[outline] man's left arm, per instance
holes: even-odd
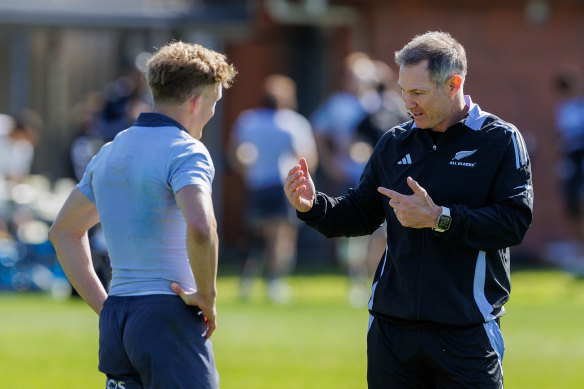
[[[217,292],[216,284],[218,261],[218,245],[217,224],[214,213],[211,192],[202,185],[188,185],[179,190],[176,194],[177,203],[183,214],[187,225],[186,244],[189,262],[195,279],[197,290],[193,292],[185,291],[176,281],[171,284],[172,290],[180,296],[187,305],[198,306],[201,310],[206,320],[207,327],[206,338],[210,338],[216,327],[216,296]]]
[[[79,294],[94,311],[99,315],[107,294],[93,267],[87,231],[100,220],[95,205],[76,187],[71,193],[60,211],[49,232],[49,238],[55,248],[58,259],[68,279]]]

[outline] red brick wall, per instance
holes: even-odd
[[[326,31],[335,38],[331,41],[340,48],[364,50],[393,66],[393,54],[416,34],[435,29],[449,32],[465,46],[470,64],[465,89],[483,109],[515,124],[522,132],[530,147],[535,189],[535,209],[533,225],[523,246],[537,254],[547,241],[567,238],[571,234],[564,214],[559,181],[556,174],[559,152],[553,115],[557,97],[554,92],[552,81],[559,68],[567,62],[575,62],[584,67],[584,2],[551,1],[549,18],[545,24],[537,26],[529,22],[526,16],[526,1],[488,1],[484,0],[440,2],[431,0],[414,2],[406,1],[346,0],[343,4],[355,4],[363,17],[353,36],[346,29],[330,28]],[[279,69],[285,47],[279,42],[278,35],[283,27],[274,24],[260,11],[255,30],[248,39],[230,44],[227,51],[240,70],[236,85],[227,94],[227,123],[231,125],[238,112],[259,100],[258,85],[263,76]],[[224,217],[234,222],[224,230],[226,242],[237,242],[240,230],[238,222],[243,204],[233,191],[224,194]],[[237,188],[241,183],[229,173],[225,178],[228,188]],[[357,37],[365,36],[365,47],[358,47]]]
[[[388,6],[378,6],[370,8],[366,17],[373,26],[370,38],[372,55],[393,64],[393,53],[416,34],[429,30],[447,30],[465,46],[469,62],[469,69],[465,89],[483,109],[515,124],[523,133],[530,146],[535,193],[535,207],[533,224],[524,244],[533,252],[539,252],[545,243],[551,240],[564,239],[571,233],[564,213],[560,183],[556,173],[556,168],[560,154],[554,122],[554,112],[557,96],[553,89],[553,78],[563,65],[570,62],[575,62],[584,68],[584,2],[551,2],[549,18],[546,24],[536,26],[527,20],[525,6],[527,2],[519,1],[478,1],[449,6],[432,2],[419,6],[400,1]]]

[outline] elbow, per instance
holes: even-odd
[[[515,234],[513,234],[513,240],[511,245],[513,246],[521,244],[529,229],[531,225],[532,221],[532,215],[531,211],[523,213],[522,217],[517,218],[516,223]]]
[[[49,229],[48,234],[48,238],[51,243],[56,249],[58,245],[63,244],[67,239],[73,236],[70,234],[59,225],[54,223]]]
[[[187,228],[187,232],[191,239],[192,239],[196,242],[201,243],[209,242],[215,240],[217,236],[217,225],[215,219],[208,221],[188,224]]]
[[[510,246],[514,246],[518,245],[522,243],[524,238],[525,237],[530,226],[530,224],[526,224],[526,225],[520,227],[516,234],[513,237],[511,241]]]
[[[66,241],[78,240],[82,239],[87,234],[87,230],[77,230],[71,229],[61,223],[57,222],[59,221],[53,223],[49,229],[48,234],[48,238],[55,248],[57,244],[62,243]]]
[[[59,228],[54,224],[52,224],[48,232],[48,237],[49,241],[53,244],[53,247],[59,240],[60,234],[61,236]]]
[[[515,236],[511,237],[506,245],[506,247],[508,247],[517,246],[521,244],[525,235],[526,234],[518,234]]]

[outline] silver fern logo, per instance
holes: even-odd
[[[476,153],[477,149],[470,151],[460,151],[456,153],[453,159],[454,160],[460,160],[470,156]]]
[[[477,164],[474,162],[461,162],[461,160],[466,158],[476,153],[477,149],[469,151],[460,151],[455,154],[454,158],[450,161],[450,165],[456,166],[460,166],[473,167]]]

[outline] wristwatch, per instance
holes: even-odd
[[[442,212],[439,216],[437,220],[437,227],[433,229],[434,231],[439,232],[443,232],[449,229],[452,219],[450,215],[450,209],[446,207],[442,206]]]

